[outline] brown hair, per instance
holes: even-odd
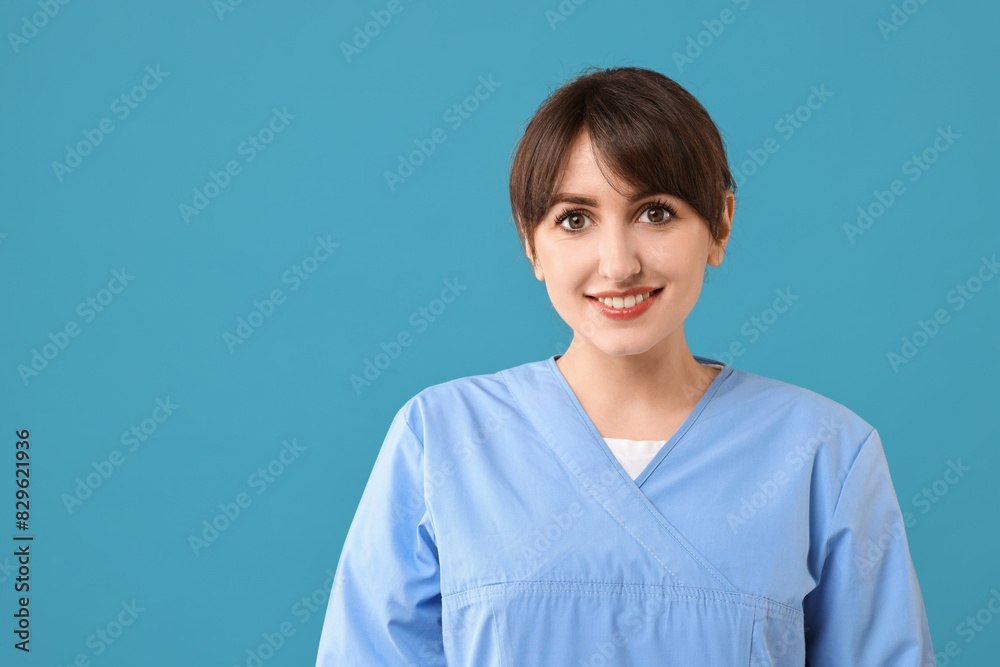
[[[653,70],[631,67],[600,69],[592,65],[548,96],[529,121],[511,162],[509,186],[512,213],[522,247],[527,243],[534,257],[534,232],[551,207],[568,149],[582,130],[588,131],[598,161],[609,166],[613,174],[641,191],[663,192],[683,199],[707,221],[711,237],[718,242],[724,237],[725,190],[737,191],[728,166],[725,148],[718,129],[699,101],[675,81]]]

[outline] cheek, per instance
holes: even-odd
[[[643,259],[644,265],[652,271],[661,275],[672,281],[680,283],[688,283],[702,279],[708,256],[699,238],[679,235],[671,239],[669,243],[651,244]]]
[[[699,264],[691,255],[676,249],[657,251],[653,249],[646,256],[643,261],[643,266],[651,275],[658,276],[675,283],[688,283]]]
[[[549,253],[546,259],[545,268],[546,280],[553,292],[580,291],[587,281],[590,274],[590,264],[583,253],[556,252]]]

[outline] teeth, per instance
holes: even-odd
[[[632,307],[642,302],[642,301],[650,296],[651,292],[645,294],[629,296],[624,298],[616,297],[598,298],[604,305],[618,309]]]

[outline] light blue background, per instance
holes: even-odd
[[[953,641],[957,653],[938,664],[988,665],[1000,651],[1000,617],[969,637],[958,629],[1000,590],[996,429],[999,281],[988,281],[960,311],[946,296],[1000,250],[995,213],[997,4],[910,0],[908,21],[884,37],[878,22],[892,19],[888,2],[563,2],[564,21],[549,23],[560,2],[439,3],[402,1],[403,10],[348,62],[339,47],[388,3],[245,2],[220,15],[211,1],[175,3],[68,3],[16,49],[11,40],[41,5],[20,0],[3,4],[0,263],[0,399],[0,544],[13,544],[14,430],[31,429],[32,639],[30,656],[13,649],[13,558],[0,556],[1,663],[66,666],[82,653],[96,665],[239,665],[284,623],[295,630],[265,665],[313,665],[330,575],[392,414],[411,396],[431,384],[538,360],[564,350],[571,336],[526,266],[510,217],[506,176],[512,149],[529,117],[550,91],[588,65],[650,67],[676,79],[701,100],[721,128],[735,169],[772,136],[780,148],[741,185],[727,261],[711,274],[685,330],[693,353],[716,358],[738,340],[745,353],[725,360],[735,367],[812,389],[848,406],[880,430],[902,510],[914,516],[908,535],[938,653]],[[232,353],[222,337],[276,288],[285,302]],[[252,503],[197,556],[188,540],[243,491]],[[115,127],[60,183],[51,164],[108,117]],[[843,229],[898,178],[907,190],[852,244]],[[447,138],[393,191],[383,176],[437,127]],[[941,308],[950,318],[909,362],[894,370],[886,358]],[[178,209],[231,160],[242,169],[187,225]],[[81,331],[27,383],[17,370],[72,320]],[[125,461],[70,513],[63,498],[116,449]],[[350,380],[403,331],[413,338],[370,385],[356,392]],[[133,599],[143,612],[100,656],[89,638]],[[902,169],[947,127],[960,137],[914,182]],[[123,269],[135,278],[89,323],[76,309]],[[281,276],[312,253],[319,237],[340,245],[295,291]],[[268,124],[276,107],[296,116],[251,162],[238,146]],[[142,82],[147,66],[169,73],[124,120],[110,105]],[[133,452],[119,441],[168,398],[179,407]],[[293,440],[304,449],[260,494],[248,479]],[[806,102],[814,85],[833,94],[790,138],[775,123]],[[442,116],[490,76],[500,85],[456,128]],[[773,303],[778,289],[800,297],[753,341],[748,331]],[[426,326],[410,318],[439,297],[448,279],[466,287]],[[727,8],[733,19],[683,66],[674,61]],[[941,481],[950,460],[970,468],[954,485]],[[315,593],[320,605],[307,617],[296,604]],[[915,498],[938,481],[936,503]]]

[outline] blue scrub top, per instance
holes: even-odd
[[[724,365],[686,420],[634,481],[623,469],[581,406],[555,362],[559,355],[495,373],[462,378],[427,388],[406,402],[392,420],[344,543],[322,630],[317,665],[568,666],[649,665],[678,666],[765,665],[827,667],[935,664],[925,610],[881,442],[874,428],[841,404],[802,388]],[[696,355],[701,364],[723,363]]]

